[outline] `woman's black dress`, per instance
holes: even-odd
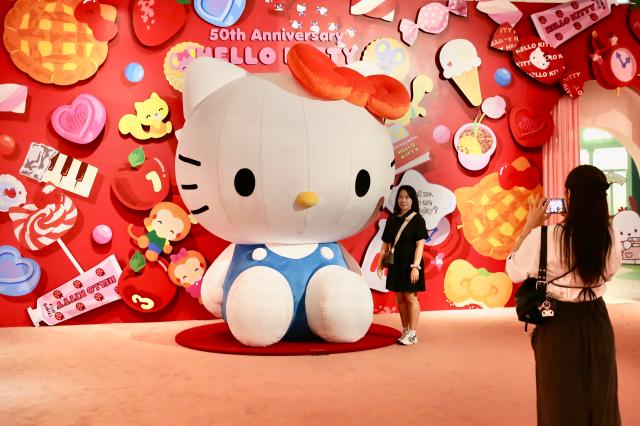
[[[394,253],[394,265],[388,268],[386,284],[386,288],[391,291],[398,292],[412,292],[425,291],[424,268],[422,258],[420,261],[419,279],[416,283],[412,284],[410,278],[411,269],[410,265],[413,264],[416,247],[416,242],[425,239],[427,235],[426,223],[420,214],[416,214],[407,225],[404,229],[397,244]],[[393,244],[397,233],[404,220],[411,212],[407,212],[404,216],[399,217],[394,214],[388,218],[382,237],[384,243]]]

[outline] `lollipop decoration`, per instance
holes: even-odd
[[[76,206],[71,199],[49,183],[37,197],[35,203],[9,208],[9,216],[13,223],[15,236],[21,245],[31,250],[37,251],[57,242],[63,250],[69,259],[80,273],[84,272],[78,263],[62,240],[63,235],[72,229],[76,222],[78,214]]]

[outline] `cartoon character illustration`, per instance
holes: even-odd
[[[296,20],[291,20],[291,28],[298,30],[302,29],[302,23]]]
[[[296,4],[296,10],[300,16],[305,16],[306,12],[306,4],[304,3],[300,3]]]
[[[622,262],[626,264],[640,264],[640,216],[635,210],[622,210],[613,217],[613,226],[616,232],[618,232],[622,245]]]
[[[169,112],[168,104],[154,91],[149,98],[144,101],[135,103],[136,114],[127,114],[122,117],[118,124],[119,131],[124,135],[131,134],[135,139],[144,140],[152,138],[160,138],[172,132],[172,123],[169,121],[165,123],[164,121],[167,117]]]
[[[202,281],[206,268],[206,261],[200,252],[192,250],[187,250],[183,248],[176,254],[170,256],[171,261],[167,271],[171,281],[177,285],[184,287],[189,295],[198,299],[202,304],[201,295],[201,287]]]
[[[175,204],[170,202],[162,202],[155,205],[150,212],[148,217],[144,219],[144,224],[148,232],[144,235],[135,235],[132,230],[133,224],[129,225],[128,230],[130,237],[135,240],[139,248],[146,248],[145,256],[148,261],[156,261],[161,252],[167,254],[171,253],[172,249],[170,242],[183,240],[188,234],[191,227],[191,222],[188,215],[182,208]]]
[[[532,65],[542,70],[546,69],[551,65],[546,55],[542,51],[540,47],[538,47],[531,52],[529,59]]]
[[[320,32],[320,28],[317,21],[311,21],[310,30],[310,31],[314,33],[318,33]]]
[[[374,85],[384,82],[389,95],[372,102],[362,98],[364,108],[348,101],[353,85],[342,91],[343,98],[329,101],[310,93],[309,85],[325,89],[334,83],[335,66],[328,57],[312,47],[304,51],[292,46],[287,60],[292,71],[306,69],[303,74],[309,81],[296,80],[289,74],[250,74],[229,62],[208,58],[198,58],[187,68],[183,98],[186,125],[176,133],[178,140],[175,169],[182,200],[204,228],[231,243],[209,267],[202,282],[202,303],[209,311],[225,320],[236,339],[248,346],[267,346],[282,340],[305,340],[317,336],[330,342],[355,342],[365,335],[372,321],[373,307],[371,292],[356,263],[337,242],[356,233],[377,219],[394,179],[394,158],[391,141],[385,128],[368,109],[378,116],[394,119],[404,115],[409,106],[409,96],[402,84],[388,76],[367,77]],[[400,91],[399,110],[395,115],[376,109],[377,102],[388,107]],[[319,64],[326,68],[318,73]]]

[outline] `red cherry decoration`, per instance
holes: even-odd
[[[0,136],[0,155],[7,157],[11,155],[15,152],[16,148],[16,143],[14,139],[8,135],[4,134]]]

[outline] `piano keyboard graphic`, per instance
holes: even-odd
[[[47,145],[32,142],[19,172],[22,175],[44,183],[50,183],[62,189],[84,197],[88,197],[98,172],[97,168],[84,162],[61,153],[57,150]]]
[[[42,178],[42,182],[48,182],[60,188],[81,196],[88,197],[98,172],[96,167],[79,160],[58,152],[51,158],[50,163]]]

